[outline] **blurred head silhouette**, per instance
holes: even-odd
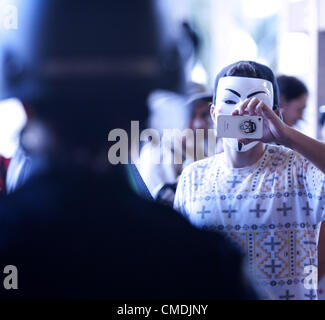
[[[0,29],[0,99],[15,97],[23,102],[32,121],[36,119],[39,124],[48,131],[54,133],[55,140],[45,139],[44,145],[65,145],[69,147],[79,145],[104,147],[108,131],[114,128],[129,128],[131,120],[145,121],[147,115],[146,98],[151,90],[162,89],[181,92],[183,85],[183,59],[189,44],[183,37],[181,42],[177,24],[169,21],[162,0],[120,1],[110,1],[94,0],[88,1],[68,0],[10,0],[4,1],[17,8],[18,16],[18,28],[14,30]]]

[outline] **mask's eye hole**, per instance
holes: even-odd
[[[232,100],[225,100],[224,102],[227,104],[236,104],[236,102]]]

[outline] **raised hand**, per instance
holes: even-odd
[[[266,143],[271,142],[275,142],[281,144],[285,144],[288,137],[289,128],[279,117],[277,113],[272,110],[262,101],[256,98],[247,99],[231,114],[235,116],[238,115],[257,115],[263,117],[263,137],[259,140]],[[250,139],[239,140],[245,144],[253,140]]]

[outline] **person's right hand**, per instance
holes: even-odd
[[[288,138],[288,131],[289,127],[283,122],[277,114],[262,101],[256,98],[246,99],[237,109],[233,111],[232,115],[236,116],[249,115],[253,116],[256,115],[263,117],[263,137],[260,139],[240,139],[239,141],[245,144],[249,142],[256,141],[261,141],[266,143],[273,142],[285,145]]]

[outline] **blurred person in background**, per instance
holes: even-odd
[[[280,95],[280,108],[283,116],[283,120],[287,125],[291,126],[295,126],[299,120],[303,120],[303,113],[306,107],[308,95],[308,90],[305,84],[296,77],[284,75],[277,76],[277,82],[279,87]]]
[[[0,203],[0,252],[2,268],[6,265],[17,265],[19,283],[17,291],[0,288],[0,297],[7,299],[236,299],[257,299],[256,291],[249,280],[241,253],[219,234],[201,231],[193,227],[172,210],[138,197],[130,187],[128,166],[114,165],[106,152],[117,142],[106,138],[117,128],[123,128],[127,138],[131,120],[138,119],[142,124],[147,116],[145,102],[149,93],[157,88],[172,91],[183,92],[184,81],[183,44],[177,26],[169,20],[163,1],[140,1],[10,0],[10,4],[17,6],[19,14],[19,29],[14,31],[0,30],[0,100],[15,96],[22,101],[30,116],[21,140],[23,146],[40,169],[33,171],[23,186]],[[204,270],[199,277],[195,276],[199,270]]]
[[[176,133],[166,132],[161,128],[162,137],[158,144],[148,143],[144,145],[141,151],[139,165],[139,170],[154,199],[171,206],[173,205],[178,179],[183,169],[189,164],[215,154],[222,151],[222,146],[221,139],[217,139],[215,135],[214,126],[210,116],[210,105],[212,101],[213,95],[207,92],[192,95],[186,103],[183,103],[183,114],[190,117],[181,117],[178,121],[179,126],[171,128],[184,132],[184,135]],[[164,113],[159,110],[161,123],[169,122],[169,127],[172,122],[177,123],[176,105],[173,111]],[[202,139],[197,135],[199,129],[203,130],[203,134]],[[190,134],[186,134],[184,129],[190,129]],[[186,118],[188,123],[180,125]],[[209,137],[213,142],[208,144]],[[174,159],[181,159],[180,163]],[[151,117],[155,118],[154,113]],[[171,140],[175,143],[170,144]]]

